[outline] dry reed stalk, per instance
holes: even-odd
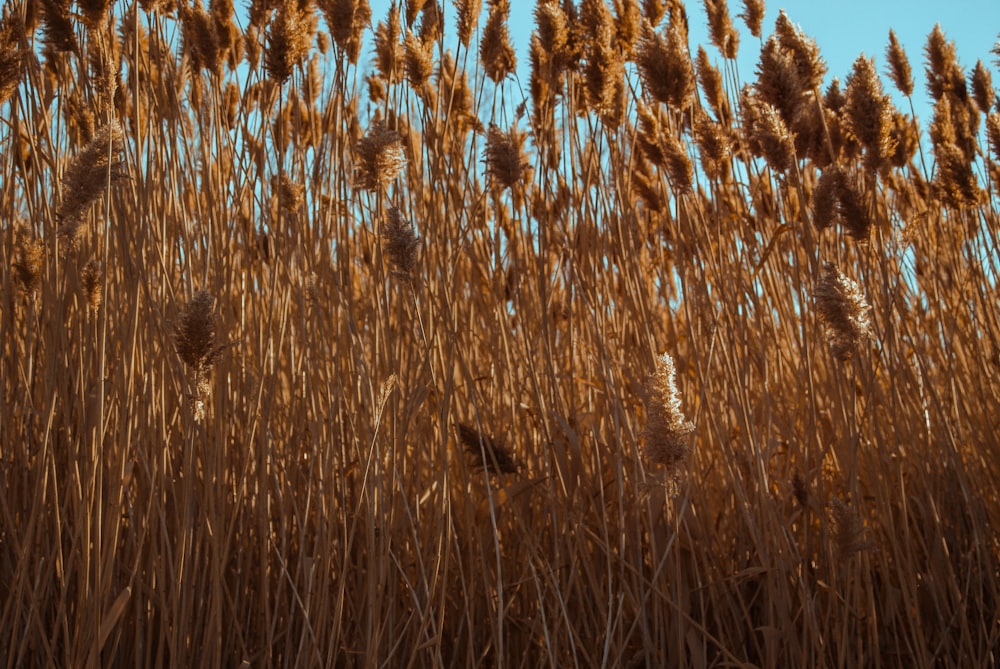
[[[873,337],[869,313],[870,309],[858,284],[843,274],[831,263],[825,263],[822,274],[813,292],[816,308],[819,315],[825,326],[828,343],[833,356],[842,363],[849,360],[862,344]]]

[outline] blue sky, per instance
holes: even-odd
[[[835,76],[844,82],[857,55],[875,56],[878,70],[884,74],[886,67],[884,55],[890,27],[894,29],[910,59],[916,85],[913,104],[923,126],[930,121],[930,109],[923,81],[923,48],[934,25],[939,22],[948,39],[956,42],[959,59],[967,74],[981,58],[993,74],[995,86],[1000,85],[1000,73],[990,53],[1000,34],[1000,0],[837,0],[786,0],[782,4],[767,2],[762,32],[765,37],[771,33],[780,9],[784,9],[791,20],[818,43],[829,68],[828,80]],[[533,13],[536,4],[534,0],[512,0],[510,27],[523,82],[527,82],[528,47],[534,26]],[[760,47],[759,42],[749,34],[741,20],[735,17],[743,10],[742,0],[730,0],[729,7],[736,26],[741,29],[739,72],[744,82],[752,81]],[[691,50],[694,54],[699,43],[704,44],[711,57],[721,63],[721,59],[708,40],[703,2],[695,0],[686,3],[690,27]],[[389,0],[371,0],[373,26],[385,18],[390,4]],[[454,9],[452,0],[444,0],[443,4],[449,26],[453,25]],[[885,76],[886,92],[892,94],[896,91]],[[908,111],[908,105],[897,99],[902,111]]]

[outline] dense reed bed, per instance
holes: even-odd
[[[923,53],[907,55],[892,34],[882,64],[862,57],[832,85],[818,46],[786,16],[762,27],[763,2],[745,2],[738,18],[724,2],[538,1],[530,63],[517,64],[508,36],[509,0],[403,3],[382,17],[351,0],[254,0],[239,24],[231,0],[15,0],[5,5],[0,30],[0,227],[0,653],[4,666],[947,667],[996,663],[1000,588],[1000,328],[997,292],[1000,183],[1000,110],[987,63],[961,64],[940,28],[929,33]],[[891,85],[903,101],[926,85],[935,113],[923,129],[886,94]],[[688,48],[687,22],[708,20],[712,43]],[[757,72],[739,74],[733,57],[743,48],[761,52]]]

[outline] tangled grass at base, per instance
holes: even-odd
[[[0,19],[0,648],[4,666],[407,666],[416,667],[991,666],[1000,651],[1000,439],[999,293],[1000,109],[991,80],[1000,50],[974,65],[957,63],[954,44],[935,28],[921,54],[908,54],[890,33],[884,74],[866,57],[830,84],[820,47],[782,13],[768,35],[762,2],[538,1],[529,63],[517,64],[509,40],[510,2],[404,2],[375,17],[365,2],[334,0],[252,1],[240,26],[230,0],[12,0]],[[935,102],[927,133],[886,94],[891,85],[904,99],[925,85]],[[760,47],[759,69],[741,81],[733,56]],[[688,21],[708,21],[712,43],[688,49]]]

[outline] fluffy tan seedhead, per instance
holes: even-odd
[[[890,29],[889,36],[889,42],[886,52],[890,77],[897,88],[904,96],[909,97],[913,92],[914,84],[911,67],[907,56],[894,31]]]
[[[663,103],[678,111],[687,109],[694,99],[695,89],[695,74],[687,48],[686,38],[677,21],[672,21],[664,33],[655,31],[647,25],[636,47],[635,59],[644,87],[653,100]]]
[[[18,283],[24,292],[30,294],[35,292],[40,285],[44,262],[44,244],[42,240],[29,233],[26,229],[18,227],[15,231],[13,270]]]
[[[355,154],[357,161],[355,169],[355,183],[360,188],[372,191],[388,186],[405,167],[406,161],[399,135],[395,131],[390,129],[381,121],[375,121],[365,136],[355,147]]]
[[[859,350],[861,345],[872,338],[872,328],[869,313],[870,309],[859,285],[843,274],[831,263],[825,263],[821,277],[814,290],[813,295],[817,311],[825,327],[827,339],[831,352],[837,360],[843,362],[849,359]]]
[[[389,259],[393,269],[393,274],[407,283],[411,280],[418,263],[421,241],[415,231],[413,223],[404,218],[398,207],[391,207],[388,211],[382,233],[385,243],[385,252]]]
[[[498,84],[515,71],[517,61],[515,52],[511,43],[508,26],[510,7],[510,0],[489,0],[489,8],[487,21],[484,28],[480,48],[480,57],[485,73],[494,83]]]
[[[676,372],[673,358],[664,352],[656,361],[655,369],[646,385],[645,405],[647,414],[646,423],[642,431],[646,457],[649,464],[664,469],[669,479],[677,476],[679,467],[687,458],[690,452],[690,435],[694,430],[694,425],[686,419],[681,408],[681,401],[675,378]]]

